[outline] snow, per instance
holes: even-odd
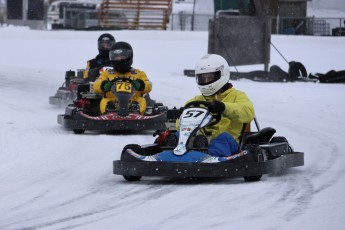
[[[287,229],[344,229],[345,208],[345,149],[344,144],[345,84],[320,84],[299,82],[291,83],[261,83],[248,80],[232,81],[235,88],[245,91],[254,103],[257,117],[261,127],[275,127],[278,136],[285,136],[296,151],[305,152],[305,166],[290,169],[281,175],[264,175],[259,183],[247,183],[241,178],[219,180],[215,179],[192,181],[143,177],[140,182],[128,183],[120,176],[112,175],[112,161],[119,159],[122,148],[129,143],[147,144],[155,141],[150,132],[117,134],[91,133],[76,135],[57,124],[57,115],[65,112],[63,108],[58,108],[48,104],[48,98],[53,95],[64,80],[65,70],[84,68],[87,60],[95,56],[97,51],[96,41],[101,31],[37,31],[19,27],[0,27],[0,200],[0,229],[182,229]],[[180,107],[191,97],[199,94],[194,78],[183,76],[183,69],[193,69],[197,60],[207,52],[207,32],[155,31],[123,31],[110,31],[118,41],[128,41],[134,48],[134,66],[146,72],[153,84],[152,98],[170,107]],[[330,70],[344,70],[343,56],[345,52],[344,37],[320,37],[272,35],[272,42],[289,61],[301,61],[309,71],[325,73]],[[271,65],[278,65],[286,71],[288,66],[282,57],[271,46]],[[237,66],[240,71],[256,70],[264,66]]]
[[[342,0],[310,0],[312,1],[308,1],[308,7],[312,8],[313,9],[319,9],[326,10],[328,9],[341,11],[345,11],[345,2]]]

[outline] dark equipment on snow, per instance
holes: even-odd
[[[271,66],[268,71],[259,70],[247,72],[230,72],[230,80],[236,80],[243,79],[243,78],[255,81],[266,82],[286,82],[303,81],[307,81],[316,82],[316,80],[308,77],[307,71],[303,64],[299,62],[292,61],[288,62],[289,66],[288,72],[286,72],[276,65]],[[195,77],[195,70],[184,70],[184,75],[192,77]]]
[[[247,72],[230,72],[230,80],[249,79],[254,81],[267,82],[291,82],[298,81],[320,83],[345,83],[345,70],[335,71],[336,70],[331,70],[326,73],[308,73],[304,65],[300,62],[290,61],[292,62],[288,62],[289,66],[288,72],[286,72],[276,65],[270,67],[269,71],[263,71],[259,70]],[[184,75],[191,77],[195,77],[195,70],[189,69],[184,70]]]
[[[335,27],[337,28],[333,28],[332,31],[332,36],[345,36],[345,27]],[[345,19],[343,22],[345,26]]]
[[[309,79],[313,79],[321,83],[345,83],[345,70],[339,71],[331,70],[324,74],[322,73],[310,73],[308,77]]]

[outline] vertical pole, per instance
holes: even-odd
[[[265,37],[264,44],[266,48],[265,47],[264,62],[265,62],[264,69],[267,73],[268,69],[270,60],[270,52],[271,34],[271,28],[272,24],[271,22],[271,18],[270,16],[266,16],[261,18],[265,19],[264,20],[265,30]]]
[[[280,20],[279,13],[276,18],[276,29],[275,34],[279,34],[279,30]]]
[[[22,4],[23,2],[22,16],[23,26],[26,26],[27,24],[27,18],[28,4],[28,0],[23,0]]]
[[[192,17],[191,24],[192,22],[191,29],[193,32],[194,30],[194,20],[195,10],[195,6],[196,0],[194,0],[193,3],[193,8]]]

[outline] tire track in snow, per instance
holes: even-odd
[[[118,195],[109,197],[107,200],[102,200],[103,207],[98,206],[96,207],[92,207],[90,211],[81,212],[77,214],[48,221],[43,221],[37,224],[27,224],[27,222],[40,222],[41,213],[38,213],[37,216],[10,223],[6,225],[0,226],[3,228],[13,227],[17,229],[20,225],[19,229],[38,229],[52,227],[56,229],[68,229],[79,227],[103,220],[132,210],[144,205],[154,199],[158,199],[176,190],[176,188],[171,185],[170,186],[164,185],[160,186],[155,184],[150,184],[144,185],[144,189],[140,186],[141,182],[137,184],[130,185],[129,190],[125,191],[127,186],[123,187],[124,191],[116,191]],[[92,189],[87,193],[51,207],[52,210],[59,209],[66,210],[75,203],[79,202],[83,202],[91,198],[107,191],[100,189]],[[114,191],[113,183],[112,186],[108,188],[109,192]],[[113,202],[115,198],[118,201],[113,204]],[[61,228],[58,226],[62,224]]]
[[[345,170],[341,169],[330,173],[329,171],[334,168],[334,163],[338,161],[340,157],[339,148],[334,140],[329,136],[325,136],[324,133],[320,133],[318,128],[311,128],[311,126],[298,126],[293,123],[286,122],[281,124],[281,125],[293,130],[303,136],[303,139],[318,139],[310,141],[318,144],[314,147],[323,146],[329,150],[324,153],[321,147],[312,153],[305,153],[305,166],[307,170],[300,171],[299,169],[288,169],[287,175],[283,175],[282,179],[285,180],[283,187],[281,183],[282,180],[278,178],[273,188],[280,188],[276,193],[283,191],[276,201],[272,203],[271,209],[276,210],[283,219],[288,222],[304,213],[310,204],[315,194],[324,190],[336,183],[345,174]],[[323,183],[317,187],[314,185],[314,181],[323,181]],[[319,177],[324,177],[322,176],[327,175],[324,180],[316,179]],[[308,161],[309,157],[315,157],[314,161],[312,161]],[[312,165],[308,165],[308,162],[311,162]],[[331,174],[336,174],[332,176]]]
[[[308,175],[308,178],[315,180],[314,178],[319,177],[326,175],[325,180],[320,181],[326,182],[318,188],[314,189],[316,193],[328,187],[332,184],[340,180],[341,176],[345,174],[345,169],[341,168],[339,163],[342,160],[340,152],[341,147],[338,144],[342,142],[337,142],[334,138],[328,135],[323,132],[319,132],[320,128],[311,128],[311,126],[295,126],[292,123],[288,124],[284,124],[284,126],[291,127],[299,133],[301,133],[309,139],[313,139],[310,142],[314,143],[313,153],[305,153],[305,166],[312,169],[312,170],[307,171]],[[330,176],[331,174],[335,174],[334,176]],[[313,165],[308,165],[309,162]],[[312,161],[309,161],[312,158]],[[337,169],[337,171],[334,170]]]

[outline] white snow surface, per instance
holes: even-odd
[[[235,88],[245,91],[254,104],[257,117],[261,127],[275,127],[278,136],[285,136],[296,151],[305,152],[305,163],[303,167],[292,168],[280,175],[264,175],[260,182],[250,183],[244,182],[243,178],[193,181],[154,177],[144,177],[138,182],[127,182],[120,176],[112,174],[112,161],[119,159],[123,147],[128,143],[145,144],[153,143],[154,139],[151,132],[119,134],[88,132],[82,135],[76,135],[57,124],[57,115],[64,113],[64,108],[57,108],[47,102],[64,80],[65,70],[84,68],[87,60],[93,58],[97,52],[96,40],[102,31],[87,32],[79,31],[36,31],[25,28],[8,26],[0,29],[0,230],[17,229],[154,229],[166,230],[175,229],[253,229],[276,230],[306,229],[321,230],[327,229],[344,230],[345,208],[345,148],[344,143],[345,85],[297,82],[291,83],[261,83],[248,80],[232,81]],[[150,31],[124,31],[110,31],[118,41],[128,41],[134,48],[134,67],[144,70],[153,83],[152,98],[171,108],[175,106],[180,107],[191,97],[199,94],[194,78],[183,76],[183,69],[193,69],[197,60],[207,52],[208,32]],[[272,35],[272,42],[289,61],[301,61],[309,72],[325,73],[330,70],[344,70],[345,37],[321,37]],[[287,72],[288,66],[284,59],[271,47],[271,65],[278,65]],[[264,69],[260,66],[238,66],[239,71]]]

